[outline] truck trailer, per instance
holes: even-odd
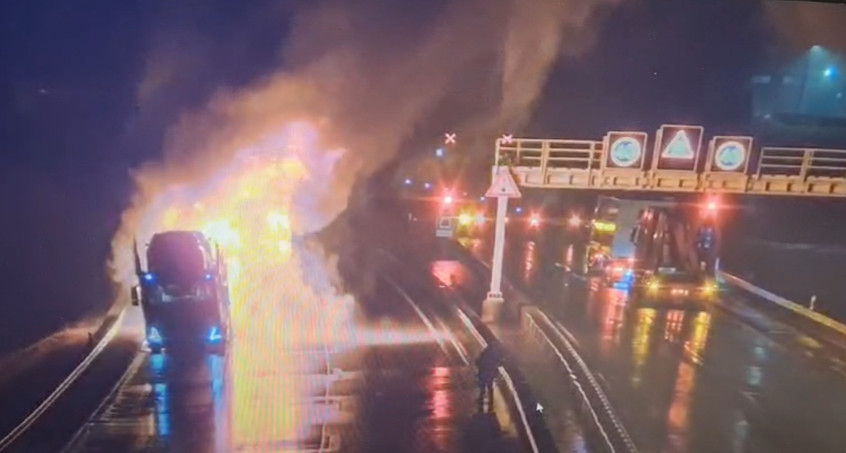
[[[601,278],[609,286],[629,291],[639,299],[686,299],[711,297],[716,290],[714,282],[718,257],[718,229],[717,205],[711,200],[701,203],[684,203],[672,200],[629,200],[612,197],[600,197],[591,227],[591,235],[585,262],[587,273]]]
[[[146,250],[146,271],[142,267],[137,243],[134,247],[134,261],[138,284],[132,288],[132,303],[141,307],[145,320],[146,342],[153,354],[164,350],[202,347],[224,353],[226,344],[231,337],[229,289],[225,261],[218,246],[212,244],[202,233],[194,231],[166,231],[154,234]]]

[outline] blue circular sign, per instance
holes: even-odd
[[[720,170],[727,171],[736,171],[742,167],[745,164],[747,152],[744,145],[737,141],[727,141],[719,146],[715,153],[714,163]]]
[[[620,137],[613,142],[610,147],[610,158],[613,164],[618,167],[630,167],[636,164],[639,160],[642,154],[642,146],[639,141],[631,137]]]

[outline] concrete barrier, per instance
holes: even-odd
[[[622,422],[618,418],[601,386],[576,349],[559,329],[543,311],[533,306],[526,306],[523,311],[521,324],[524,331],[530,336],[538,339],[539,343],[555,355],[569,376],[567,381],[568,387],[575,400],[581,403],[577,412],[586,431],[590,444],[599,451],[636,453],[638,451]]]

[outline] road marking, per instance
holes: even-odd
[[[570,378],[576,386],[578,391],[581,395],[583,400],[590,411],[595,424],[603,437],[609,450],[613,453],[615,450],[611,441],[604,428],[600,422],[597,414],[569,363],[558,348],[540,327],[531,315],[527,314],[529,320],[537,332],[542,336],[559,360],[566,368]]]
[[[448,356],[448,351],[436,329],[428,318],[420,308],[402,288],[394,281],[388,277],[384,277],[387,282],[389,282],[412,308],[424,323],[443,352]]]
[[[447,327],[441,318],[436,316],[436,320],[440,325],[442,330],[447,336],[449,340],[460,356],[465,365],[469,366],[470,364],[465,348],[457,341],[451,329]]]
[[[34,424],[43,413],[56,402],[102,352],[119,331],[126,313],[126,307],[120,313],[112,326],[106,334],[79,365],[67,376],[47,398],[43,401],[19,424],[5,436],[0,441],[0,451],[6,449]]]
[[[132,378],[144,362],[147,354],[138,353],[133,359],[129,366],[112,388],[109,393],[98,405],[89,418],[74,434],[69,442],[60,450],[64,453],[69,452],[82,438],[87,431],[90,423],[98,421],[97,419],[109,409],[109,405],[118,395],[128,380]]]
[[[499,372],[514,400],[533,453],[539,453],[539,449],[530,426],[521,401],[512,380],[510,376],[504,368],[500,367]],[[472,323],[472,322],[462,309],[456,307],[457,314],[462,322],[476,340],[483,348],[487,346],[487,343]],[[423,313],[404,291],[392,280],[387,277],[383,277],[389,282],[398,290],[424,320],[427,326],[431,326],[430,331],[434,329],[430,322],[428,323]],[[386,251],[380,249],[381,252],[402,264],[403,263]],[[442,349],[445,348],[439,340]]]

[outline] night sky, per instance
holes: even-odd
[[[166,133],[185,111],[199,108],[221,87],[236,88],[253,82],[297,59],[297,52],[283,52],[302,4],[339,2],[207,2],[197,0],[184,2],[91,0],[75,2],[1,0],[0,19],[0,206],[3,212],[0,230],[0,295],[0,340],[8,347],[104,306],[109,300],[105,267],[110,239],[132,192],[129,169],[161,157]],[[833,15],[790,2],[716,1],[686,0],[660,1],[560,0],[568,4],[599,4],[590,23],[565,32],[559,57],[550,70],[534,114],[521,132],[534,135],[598,139],[607,129],[638,128],[653,131],[664,121],[705,124],[707,133],[747,133],[750,119],[749,79],[775,57],[800,53],[809,42],[820,42],[835,50],[846,50]],[[439,23],[438,11],[450,1],[427,2],[375,0],[354,26],[376,30],[363,41],[376,55],[389,43],[402,51],[402,40],[414,39],[413,28]],[[846,5],[838,11],[843,21]],[[807,18],[815,13],[821,22]]]

